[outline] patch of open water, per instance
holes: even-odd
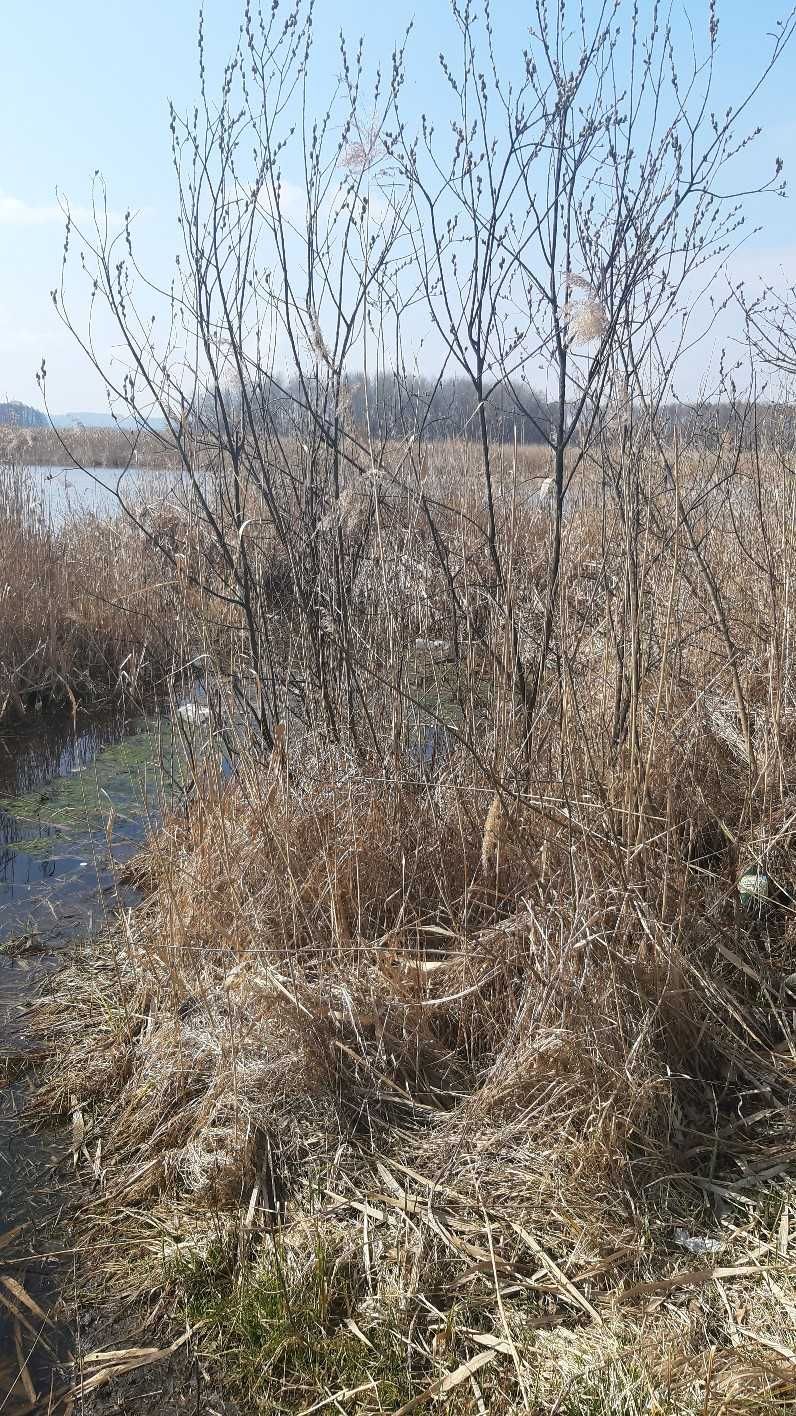
[[[69,721],[51,722],[0,736],[0,1409],[9,1416],[31,1409],[31,1391],[47,1400],[69,1337],[57,1319],[43,1324],[20,1297],[20,1289],[45,1311],[57,1296],[57,1272],[48,1258],[58,1193],[55,1176],[69,1150],[64,1133],[33,1131],[19,1121],[25,1105],[25,1085],[13,1080],[16,1065],[36,1044],[23,1027],[25,1010],[65,943],[102,927],[119,908],[135,903],[135,891],[119,883],[118,867],[133,854],[180,786],[180,750],[167,718],[129,719],[118,715],[75,726]]]
[[[120,511],[119,497],[126,505],[139,507],[146,505],[153,510],[167,505],[172,511],[176,505],[187,505],[192,495],[183,474],[178,471],[154,470],[132,466],[128,469],[107,467],[84,468],[64,466],[31,465],[25,469],[31,490],[38,500],[52,525],[57,529],[73,516],[88,512],[103,517],[113,516]]]

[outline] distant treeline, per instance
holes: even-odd
[[[0,402],[0,425],[31,428],[46,426],[48,420],[43,412],[35,408],[17,401]]]
[[[378,443],[410,438],[438,441],[452,438],[479,441],[482,435],[478,400],[472,384],[461,377],[404,379],[392,374],[368,378],[356,374],[344,381],[338,406],[342,426]],[[162,417],[141,421],[152,430],[144,448],[132,434],[137,421],[132,416],[103,427],[81,426],[65,417],[59,418],[60,436],[52,431],[46,414],[19,401],[0,402],[0,428],[35,431],[35,443],[14,448],[18,462],[61,462],[65,444],[90,465],[119,465],[128,461],[134,448],[136,462],[148,456],[150,465],[162,465],[178,457]],[[669,403],[655,408],[657,434],[668,441],[678,429],[685,445],[715,446],[727,435],[743,430],[748,443],[756,428],[757,434],[775,432],[796,442],[796,411],[786,404],[757,404],[753,418],[743,401]],[[327,426],[334,421],[334,408],[328,381],[308,375],[302,384],[296,376],[284,381],[264,376],[248,385],[248,402],[255,424],[284,436],[307,433],[314,424],[314,408]],[[532,389],[506,379],[486,390],[483,402],[487,436],[492,444],[542,445],[554,439],[556,407]],[[183,426],[210,439],[222,424],[221,399],[207,392],[199,412],[187,410]],[[641,420],[645,413],[639,401],[633,409],[615,410],[612,421],[617,432],[623,416]],[[242,398],[225,387],[222,396],[227,415]],[[172,414],[175,431],[181,415]]]
[[[344,381],[338,407],[343,426],[370,433],[373,440],[385,442],[415,435],[431,441],[454,438],[481,439],[479,404],[471,384],[458,377],[440,381],[422,378],[409,382],[391,374],[367,379],[356,374]],[[309,375],[302,384],[296,375],[281,383],[278,378],[257,380],[247,391],[255,421],[273,426],[283,436],[297,432],[312,422],[314,408],[325,421],[333,420],[334,410],[328,384]],[[536,392],[504,383],[493,388],[484,399],[487,432],[491,442],[519,441],[526,444],[545,443],[551,428],[551,410]],[[208,396],[201,421],[207,426],[214,417],[214,401]]]
[[[373,436],[386,440],[416,432],[432,441],[452,437],[481,440],[479,402],[472,384],[458,377],[438,381],[419,379],[406,383],[394,376],[366,379],[362,377],[353,378],[346,386],[344,399],[349,419],[363,431],[369,426]],[[553,411],[537,393],[528,388],[504,382],[487,391],[484,400],[484,416],[490,441],[500,443],[512,441],[516,437],[521,444],[541,444],[551,435]]]
[[[366,379],[357,374],[345,381],[339,403],[342,424],[381,442],[419,436],[431,441],[453,438],[477,441],[481,438],[479,403],[471,383],[459,377],[439,381],[423,378],[406,381],[393,374]],[[659,436],[669,441],[678,430],[685,445],[715,446],[727,435],[743,431],[747,442],[756,426],[758,434],[770,431],[796,439],[796,411],[785,404],[757,404],[754,419],[741,399],[738,403],[722,402],[667,403],[655,407],[655,423]],[[543,444],[553,440],[557,409],[533,390],[506,380],[484,392],[484,411],[487,435],[491,443]],[[283,435],[305,431],[313,422],[312,408],[316,408],[327,423],[334,415],[327,384],[308,376],[303,384],[294,376],[288,381],[263,379],[249,387],[250,406],[256,423],[270,426]],[[612,422],[617,432],[624,416],[637,423],[645,417],[640,400],[622,412],[615,408]],[[205,432],[213,428],[214,400],[208,395],[200,420]],[[229,390],[225,390],[226,407],[229,411]]]

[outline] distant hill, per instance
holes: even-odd
[[[131,427],[135,424],[131,418],[123,418],[116,421],[110,413],[91,412],[81,411],[52,415],[52,422],[55,427],[62,428],[82,427],[89,428]]]
[[[35,427],[46,426],[48,421],[44,413],[33,407],[17,401],[0,402],[0,425],[31,428]]]
[[[80,411],[49,415],[36,408],[16,400],[0,401],[0,426],[11,426],[30,429],[52,426],[59,430],[82,429],[90,430],[99,429],[110,430],[114,429],[131,430],[140,427],[140,421],[130,416],[115,418],[109,412]],[[160,431],[166,428],[165,418],[154,415],[149,421],[149,428]]]
[[[79,411],[53,415],[51,421],[56,428],[66,429],[71,428],[114,428],[131,429],[139,426],[133,417],[114,418],[109,412],[83,412]],[[154,417],[151,421],[151,426],[158,428],[165,426],[164,419]]]
[[[132,428],[136,426],[135,421],[129,417],[116,420],[108,412],[69,412],[50,416],[31,406],[13,400],[0,403],[0,425],[8,425],[31,428],[52,425],[59,429],[80,428],[88,429],[121,427]]]

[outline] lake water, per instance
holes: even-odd
[[[37,466],[26,468],[33,490],[38,494],[53,526],[60,527],[70,515],[91,512],[101,516],[118,513],[119,509],[119,493],[127,503],[144,501],[156,504],[173,498],[181,487],[180,473],[142,469],[96,468],[88,470],[71,467]]]

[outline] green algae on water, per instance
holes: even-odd
[[[183,783],[185,776],[185,756],[168,720],[162,719],[153,724],[141,725],[126,739],[101,751],[91,763],[22,796],[0,800],[0,810],[20,822],[50,828],[51,834],[39,839],[25,839],[25,850],[49,849],[53,835],[105,825],[110,815],[121,821],[137,818],[151,809],[154,813]]]

